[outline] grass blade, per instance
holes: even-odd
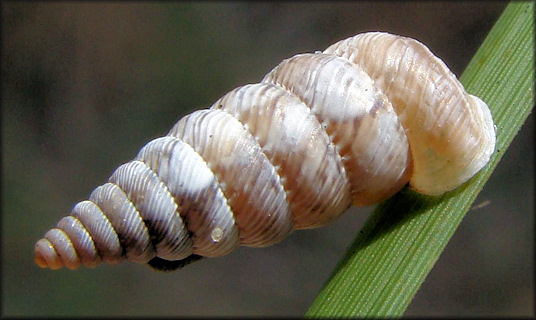
[[[460,79],[469,92],[482,98],[490,107],[497,129],[497,143],[496,150],[489,164],[472,179],[461,187],[441,197],[427,197],[405,189],[387,201],[379,205],[371,215],[321,291],[306,313],[306,317],[366,317],[401,316],[404,312],[444,249],[474,200],[488,179],[533,108],[534,104],[534,2],[513,2],[509,4],[473,58]]]

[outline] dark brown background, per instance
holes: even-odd
[[[265,249],[240,248],[226,257],[198,262],[176,273],[162,274],[133,263],[72,271],[41,270],[32,263],[34,242],[107,178],[117,166],[131,159],[148,140],[164,135],[179,118],[192,110],[209,107],[216,99],[237,86],[257,82],[280,61],[297,53],[318,51],[339,40],[360,32],[380,30],[410,36],[423,41],[459,76],[502,11],[505,2],[316,2],[276,3],[101,2],[2,2],[2,311],[4,315],[128,316],[191,315],[217,315],[302,316],[365,220],[370,208],[354,209],[326,228],[293,233],[284,243]],[[407,311],[406,316],[440,315],[447,316],[534,315],[534,180],[534,122],[531,116],[475,204],[490,200],[489,206],[469,212]]]

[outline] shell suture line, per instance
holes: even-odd
[[[193,112],[179,120],[166,136],[152,140],[143,147],[134,160],[119,167],[108,182],[95,189],[87,200],[75,205],[70,216],[63,219],[34,245],[34,260],[40,267],[77,269],[80,265],[95,267],[101,262],[116,263],[125,260],[147,264],[159,270],[170,271],[205,257],[215,257],[227,254],[239,245],[262,247],[280,242],[294,230],[319,227],[331,222],[352,205],[374,204],[387,199],[406,185],[423,195],[438,196],[463,184],[487,164],[495,148],[496,131],[489,108],[482,100],[469,94],[448,67],[423,44],[413,39],[381,32],[368,32],[339,41],[321,52],[299,54],[284,60],[267,74],[260,83],[242,86],[223,96],[208,109]]]

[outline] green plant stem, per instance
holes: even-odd
[[[460,79],[469,92],[482,98],[490,107],[497,129],[497,139],[496,150],[489,164],[467,183],[442,197],[427,197],[405,189],[387,201],[379,205],[369,218],[323,288],[306,313],[306,317],[396,317],[402,315],[444,249],[474,200],[491,174],[534,106],[534,2],[512,2],[507,7],[473,58]]]

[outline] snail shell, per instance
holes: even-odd
[[[203,257],[215,257],[227,254],[237,246],[264,247],[280,242],[294,230],[320,227],[332,221],[352,205],[370,205],[389,198],[409,182],[410,187],[423,194],[440,195],[455,188],[469,179],[487,163],[495,147],[495,133],[490,111],[482,100],[465,92],[464,88],[443,62],[418,40],[372,31],[337,42],[323,52],[300,54],[283,61],[264,77],[261,83],[242,86],[228,93],[214,103],[210,109],[196,111],[180,119],[167,135],[147,143],[133,160],[117,168],[107,183],[95,189],[87,200],[77,204],[69,216],[62,219],[35,245],[35,261],[40,267],[77,269],[81,264],[92,268],[102,262],[115,263],[125,260],[148,264],[160,269],[173,269]]]

